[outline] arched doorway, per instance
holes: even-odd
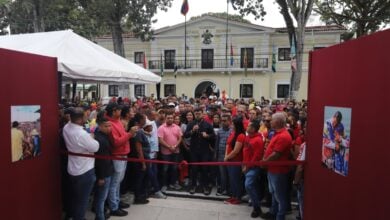
[[[219,96],[219,90],[216,85],[216,84],[210,81],[204,81],[200,83],[199,83],[195,90],[195,98],[199,98],[200,97],[204,94],[206,94],[207,97],[211,95],[214,91],[214,93],[218,98]]]

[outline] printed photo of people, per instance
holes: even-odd
[[[344,176],[348,176],[348,168],[350,148],[350,139],[351,117],[351,108],[332,107],[326,106],[325,108],[324,121],[322,152],[322,162],[323,166],[334,171],[335,172]]]
[[[40,105],[27,105],[25,106],[11,106],[11,154],[12,162],[29,159],[39,156],[41,153],[41,137],[40,114]]]

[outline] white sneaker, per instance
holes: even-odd
[[[160,191],[156,191],[158,192],[154,193],[153,198],[163,199],[167,199],[167,196]]]
[[[173,185],[169,185],[169,188],[176,190],[180,190],[183,188],[177,183]]]

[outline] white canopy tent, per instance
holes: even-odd
[[[3,36],[0,37],[0,48],[2,48],[52,57],[58,58],[58,71],[61,72],[64,79],[86,82],[106,82],[129,83],[157,83],[161,81],[161,77],[106,49],[76,34],[69,29],[64,31],[59,31]]]

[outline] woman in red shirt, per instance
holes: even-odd
[[[245,140],[245,132],[243,124],[243,119],[240,117],[238,117],[233,120],[233,131],[228,138],[227,143],[224,161],[237,162],[242,162],[243,158],[242,147],[243,149],[243,144]],[[228,166],[227,169],[232,193],[232,197],[225,201],[225,203],[230,204],[239,204],[241,200],[242,190],[243,186],[242,177],[241,166]]]

